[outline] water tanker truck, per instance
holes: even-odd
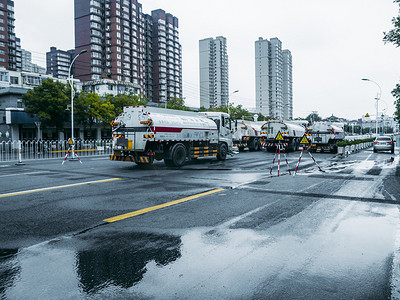
[[[112,122],[113,146],[113,153],[110,160],[134,162],[139,165],[150,165],[155,160],[163,160],[167,166],[180,167],[184,165],[187,159],[196,159],[200,157],[214,157],[222,161],[226,159],[227,155],[232,153],[232,133],[235,129],[235,124],[228,114],[220,112],[204,112],[200,113],[142,106],[132,106],[124,108],[123,112]]]
[[[345,139],[345,133],[341,123],[336,124],[331,122],[318,121],[313,123],[312,125],[307,128],[307,134],[310,141],[309,151],[316,152],[327,152],[336,153],[337,149],[336,143]]]
[[[237,147],[239,151],[243,151],[246,147],[251,151],[257,151],[261,149],[260,138],[261,130],[261,126],[266,122],[255,122],[243,120],[237,120],[237,129],[233,135],[233,143],[234,147]]]
[[[262,129],[261,134],[262,135],[261,144],[264,147],[269,151],[274,149],[277,147],[275,146],[276,142],[275,139],[279,131],[282,135],[283,139],[281,142],[285,148],[289,151],[295,151],[299,149],[301,139],[305,133],[305,127],[290,121],[278,120],[270,120],[263,124],[261,128]]]

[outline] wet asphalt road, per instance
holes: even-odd
[[[368,299],[400,298],[400,211],[400,180],[399,149],[394,153],[374,153],[369,149],[343,157],[326,154],[313,154],[324,172],[320,172],[309,156],[304,153],[297,176],[290,176],[283,158],[278,178],[276,162],[270,175],[273,153],[245,152],[223,162],[207,159],[191,162],[181,169],[166,168],[162,162],[156,162],[150,169],[142,169],[130,163],[109,161],[106,157],[84,158],[82,164],[70,160],[61,167],[61,160],[29,161],[21,167],[7,162],[0,164],[0,298],[12,299]],[[299,158],[299,152],[287,155],[292,172]]]

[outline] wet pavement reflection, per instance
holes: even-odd
[[[81,236],[68,237],[18,250],[0,250],[4,254],[0,259],[0,298],[9,299],[129,299],[270,299],[285,298],[308,299],[312,295],[318,298],[340,298],[345,295],[355,299],[370,297],[381,300],[389,295],[386,284],[390,271],[390,260],[399,212],[395,207],[382,208],[374,204],[341,202],[339,208],[329,199],[314,204],[309,210],[305,219],[298,215],[285,222],[277,224],[268,229],[256,230],[234,227],[235,223],[227,222],[213,228],[196,228],[186,231],[182,236],[139,232],[124,232],[102,231],[86,233]]]
[[[181,256],[180,251],[181,241],[179,237],[144,233],[115,233],[110,236],[98,235],[94,237],[71,238],[71,237],[44,243],[20,250],[0,250],[5,255],[0,258],[0,299],[63,299],[85,299],[89,296],[98,297],[108,297],[112,298],[139,282],[146,271],[146,266],[150,261],[159,266],[167,265]]]

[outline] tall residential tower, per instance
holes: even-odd
[[[75,77],[83,81],[94,81],[102,79],[111,79],[135,87],[137,93],[146,96],[150,101],[161,102],[177,97],[182,97],[181,76],[181,49],[178,36],[178,19],[162,10],[154,10],[151,16],[142,13],[142,5],[136,0],[75,0],[75,52],[78,53],[85,48],[89,51],[76,60]]]
[[[282,50],[282,42],[277,38],[271,38],[269,42],[267,39],[260,38],[255,43],[255,58],[256,92],[256,111],[264,115],[279,119],[292,119],[293,115],[292,102],[292,57],[289,50]]]
[[[229,102],[229,87],[228,64],[228,59],[226,41],[226,37],[219,36],[214,39],[210,38],[204,39],[199,41],[200,62],[200,106],[207,108],[211,107],[226,106]]]
[[[10,0],[0,0],[0,66],[4,66],[6,69],[16,71],[21,71],[22,65],[22,54],[21,50],[20,41],[15,35],[14,28],[15,28],[14,21],[15,21],[14,14],[14,1]]]

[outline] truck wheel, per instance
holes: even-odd
[[[260,146],[259,141],[256,137],[256,139],[254,139],[253,144],[253,151],[258,151],[260,150]]]
[[[292,152],[296,151],[296,143],[295,139],[292,139],[288,144],[287,150],[288,152]]]
[[[295,150],[293,151],[298,151],[300,147],[299,148],[300,143],[298,142],[300,142],[298,138],[295,142]]]
[[[186,148],[183,144],[179,143],[175,145],[174,145],[171,150],[172,151],[171,160],[172,161],[172,165],[176,167],[180,167],[184,165],[186,160]]]
[[[223,161],[226,160],[228,149],[227,150],[227,145],[225,143],[221,143],[219,146],[218,152],[217,154],[217,158],[219,161]]]

